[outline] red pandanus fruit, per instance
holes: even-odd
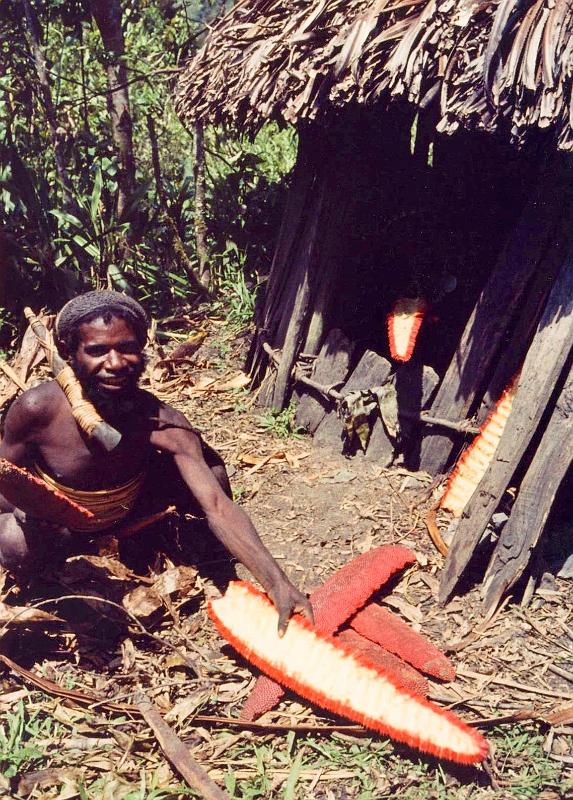
[[[210,603],[210,615],[220,633],[244,657],[273,678],[317,705],[422,751],[443,759],[469,764],[483,760],[489,751],[486,740],[449,711],[442,709],[400,685],[391,673],[366,661],[333,638],[322,633],[300,616],[292,618],[283,637],[277,636],[278,612],[267,597],[245,582],[232,582],[224,595]]]
[[[407,548],[400,546],[380,546],[358,556],[339,569],[311,594],[309,599],[313,609],[316,629],[323,633],[332,634],[362,607],[372,595],[396,573],[416,561],[415,554]],[[284,693],[284,688],[267,676],[260,676],[241,710],[240,718],[251,721],[277,705]]]
[[[414,298],[401,298],[396,300],[387,318],[387,324],[390,354],[394,360],[402,362],[409,361],[414,351],[418,334],[423,321],[429,307],[427,301],[421,297]]]

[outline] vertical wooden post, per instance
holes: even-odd
[[[573,216],[571,198],[571,173],[562,158],[556,158],[552,166],[543,177],[535,195],[527,205],[503,250],[466,326],[460,343],[439,388],[430,412],[434,416],[462,422],[476,403],[488,380],[488,376],[501,348],[506,330],[519,310],[525,290],[531,277],[537,269],[544,268],[545,259],[562,259],[568,245]],[[443,471],[447,464],[454,442],[452,436],[434,429],[426,432],[421,450],[420,468],[435,475]]]
[[[515,470],[536,432],[544,412],[570,354],[573,343],[573,249],[570,250],[549,296],[532,343],[525,359],[512,409],[494,458],[463,514],[447,558],[441,581],[440,598],[443,602],[449,597],[472,554]]]
[[[306,136],[301,132],[299,143],[299,151],[283,216],[265,294],[264,305],[256,320],[258,335],[249,355],[246,367],[255,381],[259,381],[268,362],[268,358],[261,346],[261,339],[275,344],[277,328],[281,319],[281,305],[288,294],[291,272],[290,267],[301,231],[315,176],[306,151]]]
[[[531,554],[545,528],[556,494],[573,460],[573,371],[569,368],[567,378],[558,398],[548,424],[533,460],[522,482],[509,519],[502,530],[484,580],[484,604],[487,610],[494,610],[503,595],[519,578],[529,563]]]
[[[311,294],[311,281],[310,274],[312,263],[316,258],[315,248],[318,226],[324,201],[325,187],[323,182],[318,189],[316,204],[312,204],[310,217],[295,273],[291,275],[291,280],[296,287],[296,292],[291,312],[289,317],[283,312],[282,323],[285,329],[284,335],[279,327],[278,338],[283,340],[281,360],[277,373],[272,401],[272,406],[277,409],[282,409],[289,385],[291,372],[305,332],[304,328]]]

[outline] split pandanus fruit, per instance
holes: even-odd
[[[232,582],[223,596],[210,602],[210,615],[219,631],[242,655],[265,672],[302,696],[333,713],[340,714],[383,734],[441,758],[468,764],[482,761],[488,753],[488,744],[478,732],[471,729],[450,712],[434,705],[401,686],[390,673],[364,660],[330,637],[321,633],[300,616],[292,618],[283,637],[279,637],[277,632],[278,612],[267,598],[247,583]]]
[[[72,529],[83,526],[87,522],[93,519],[94,515],[91,511],[72,501],[61,492],[50,487],[42,480],[33,475],[25,469],[19,467],[4,459],[0,459],[0,492],[8,501],[28,514],[53,523]]]
[[[424,318],[428,310],[428,303],[423,297],[401,298],[396,300],[387,318],[387,323],[389,346],[391,356],[395,361],[405,362],[409,361],[414,351],[418,334]]]
[[[444,681],[453,681],[456,675],[454,666],[444,654],[430,642],[414,630],[405,622],[390,611],[375,603],[370,603],[351,620],[351,627],[366,639],[378,644],[393,654],[422,672]]]
[[[338,570],[310,595],[309,599],[313,610],[316,629],[322,633],[332,634],[361,608],[373,594],[395,574],[416,561],[415,554],[407,548],[400,546],[381,546],[358,556]],[[284,693],[284,688],[275,681],[266,676],[260,676],[241,710],[240,718],[251,721],[277,705]]]
[[[460,517],[485,473],[493,458],[511,411],[513,402],[517,389],[518,378],[517,376],[502,394],[495,407],[482,426],[479,433],[471,444],[460,457],[449,478],[444,492],[438,504],[441,508],[451,511],[455,517]]]

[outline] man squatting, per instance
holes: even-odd
[[[148,319],[141,305],[129,297],[113,291],[92,291],[72,299],[60,310],[55,327],[57,350],[71,365],[86,395],[103,418],[123,435],[120,444],[110,453],[88,439],[75,422],[68,401],[58,383],[52,380],[25,391],[12,405],[6,417],[0,457],[29,470],[95,514],[84,531],[72,532],[74,539],[112,531],[117,524],[157,509],[158,497],[163,507],[175,498],[181,512],[198,504],[215,536],[260,582],[279,611],[279,631],[283,633],[292,611],[302,611],[312,618],[309,600],[292,585],[260,539],[247,514],[230,500],[230,489],[224,463],[215,451],[204,443],[183,414],[137,386],[145,364],[144,349],[147,339]],[[0,564],[11,571],[32,568],[48,555],[62,531],[23,512],[0,496]]]

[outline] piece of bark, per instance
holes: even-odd
[[[211,779],[205,771],[191,756],[188,748],[163,719],[150,699],[142,692],[137,692],[134,696],[134,703],[153,732],[164,754],[177,771],[191,787],[207,800],[229,800],[229,796]]]
[[[571,172],[559,156],[545,175],[537,191],[525,208],[500,255],[488,281],[481,294],[469,319],[460,342],[435,398],[430,411],[432,416],[461,421],[466,418],[503,346],[506,330],[520,309],[531,277],[537,270],[551,272],[551,265],[562,262],[567,252],[571,238],[573,204],[571,200]],[[420,456],[420,468],[434,475],[443,472],[448,462],[456,436],[435,428],[426,428]]]
[[[509,519],[502,530],[484,580],[484,605],[488,612],[495,609],[502,596],[519,578],[527,566],[532,552],[545,528],[556,495],[573,459],[573,370],[570,370],[540,443],[521,485]]]
[[[353,345],[343,332],[338,329],[333,329],[329,333],[314,363],[311,378],[318,383],[326,386],[330,386],[346,379],[353,349]],[[301,397],[297,410],[296,423],[311,433],[315,432],[325,415],[334,409],[334,401],[315,391],[303,388],[304,393]]]
[[[344,386],[339,392],[344,395],[352,391],[382,385],[387,379],[391,369],[390,363],[384,358],[371,350],[366,350]],[[343,424],[334,411],[324,417],[316,431],[313,442],[315,446],[327,447],[341,450],[343,442]],[[383,430],[380,436],[381,443],[376,445],[377,450],[382,453],[384,444],[388,452],[393,452],[393,446]]]
[[[568,255],[549,296],[532,343],[525,359],[512,409],[494,458],[462,516],[446,561],[441,580],[440,599],[443,603],[450,595],[469,560],[532,438],[538,428],[573,346],[573,249]]]

